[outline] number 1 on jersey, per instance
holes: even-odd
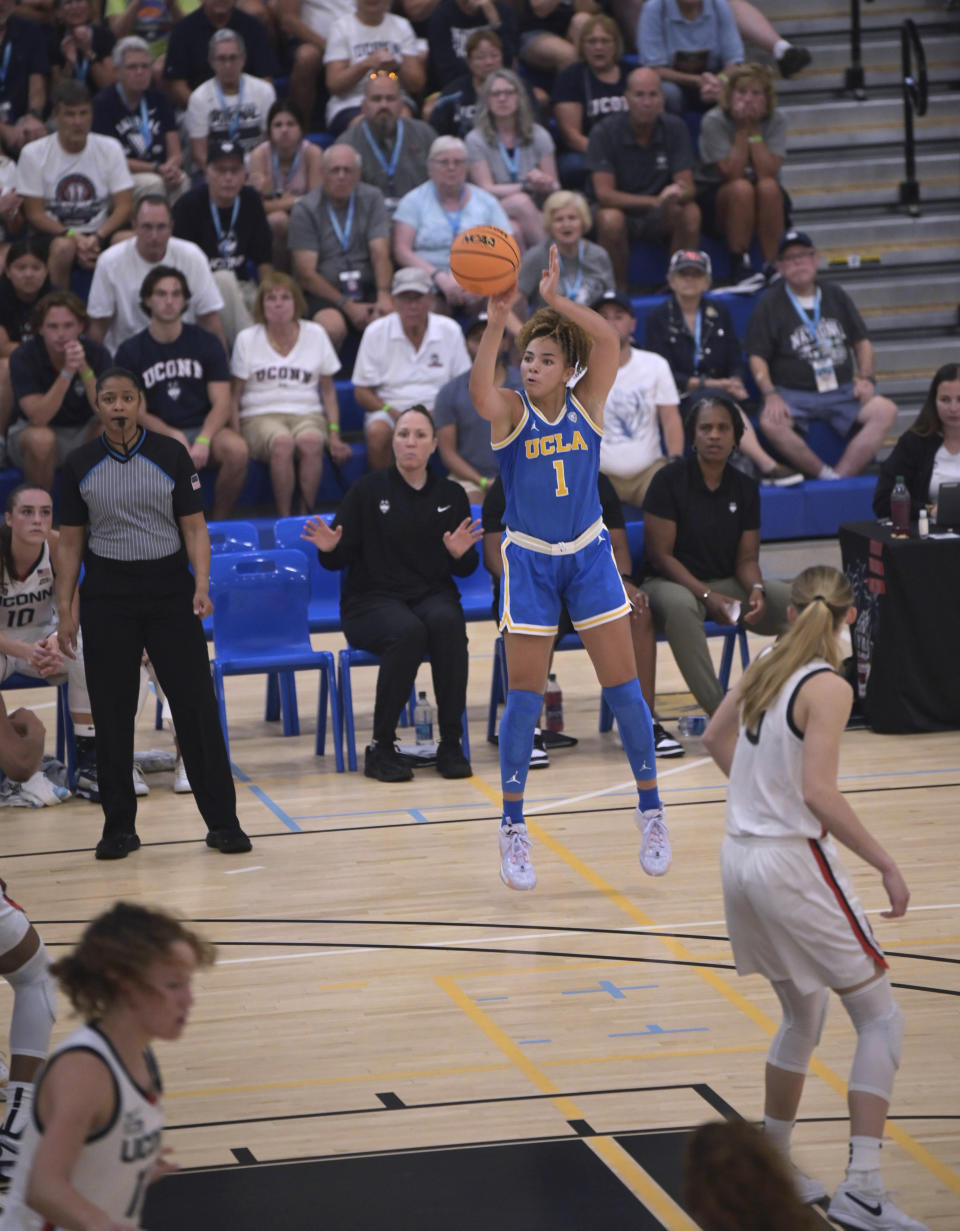
[[[565,479],[564,463],[564,459],[554,459],[553,464],[555,471],[557,483],[555,494],[558,497],[563,497],[569,494]]]

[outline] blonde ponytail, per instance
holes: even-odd
[[[854,597],[851,585],[843,573],[829,566],[813,566],[802,571],[795,579],[791,587],[790,601],[798,614],[786,633],[781,636],[770,651],[755,659],[745,674],[741,686],[741,720],[746,727],[753,728],[778,695],[791,675],[802,666],[816,659],[825,659],[836,671],[842,662],[837,636]]]

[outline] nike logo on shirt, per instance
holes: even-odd
[[[449,510],[452,506],[449,505],[445,506],[437,506],[437,512],[442,513]]]

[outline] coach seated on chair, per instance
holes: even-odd
[[[776,636],[786,627],[789,587],[781,581],[763,581],[759,565],[760,519],[759,487],[756,482],[728,463],[744,429],[737,405],[724,395],[706,395],[691,406],[684,429],[694,456],[675,459],[653,476],[644,501],[645,548],[647,572],[642,588],[648,594],[657,632],[665,634],[679,668],[693,696],[707,714],[712,714],[724,695],[712,663],[703,623],[707,619],[729,627],[741,622],[751,631]]]

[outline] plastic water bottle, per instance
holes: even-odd
[[[548,677],[548,684],[544,695],[545,713],[545,726],[548,731],[561,732],[564,728],[562,693],[555,674],[551,672]]]
[[[918,534],[921,539],[925,539],[929,537],[929,514],[925,506],[920,508],[918,518]]]
[[[428,699],[425,691],[420,691],[418,695],[418,699],[414,711],[415,741],[416,745],[425,745],[434,743],[433,729],[434,725],[434,710]]]
[[[678,728],[681,734],[688,737],[702,735],[706,729],[707,721],[706,715],[700,714],[693,714],[691,715],[682,715],[678,721]]]
[[[911,504],[910,495],[905,485],[903,476],[897,476],[895,485],[891,494],[891,504],[892,532],[896,537],[909,537]]]

